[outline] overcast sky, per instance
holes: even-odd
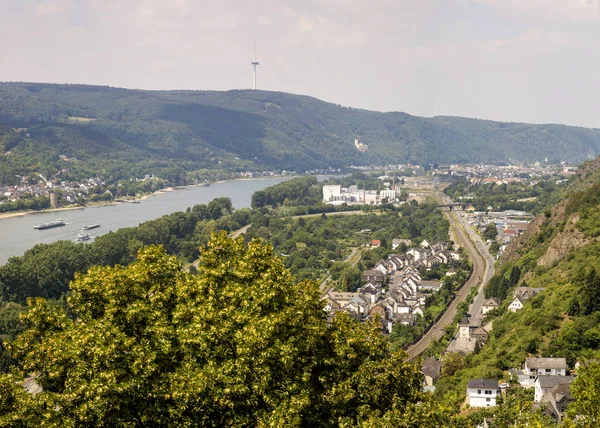
[[[381,111],[402,111],[421,116],[454,115],[510,121],[557,123],[600,127],[600,0],[0,0],[0,81],[26,81],[82,83],[149,89],[208,89],[219,90],[251,88],[255,39],[257,44],[258,86],[262,89],[305,94],[339,104]]]

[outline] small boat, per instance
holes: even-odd
[[[92,239],[92,238],[89,233],[86,232],[82,230],[79,233],[76,237],[76,241],[82,242],[80,241],[86,241]]]
[[[63,226],[65,226],[66,223],[61,219],[57,219],[56,221],[42,224],[34,226],[34,229],[39,230],[41,230],[53,228]]]
[[[89,230],[93,229],[98,228],[102,225],[98,224],[93,224],[91,225],[84,225],[82,228],[82,230]]]

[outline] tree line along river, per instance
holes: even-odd
[[[81,208],[69,210],[40,212],[0,219],[0,265],[4,265],[11,256],[19,256],[35,245],[41,243],[50,243],[60,240],[74,240],[83,225],[100,224],[100,227],[89,231],[92,238],[121,228],[136,226],[145,221],[151,220],[173,212],[183,211],[197,204],[205,204],[218,197],[230,197],[234,208],[250,207],[251,197],[254,192],[290,179],[278,177],[273,178],[250,180],[242,180],[218,183],[208,187],[192,186],[156,194],[138,203],[125,203]],[[66,226],[43,230],[34,230],[35,225],[54,221],[60,218],[65,222]]]

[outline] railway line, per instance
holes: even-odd
[[[409,356],[409,360],[413,360],[426,350],[434,340],[438,340],[444,336],[446,327],[452,324],[459,303],[465,300],[470,292],[472,286],[479,286],[479,293],[475,301],[482,300],[482,290],[492,276],[493,265],[490,265],[490,260],[482,255],[483,245],[480,239],[475,235],[469,233],[461,220],[453,210],[449,212],[445,212],[455,236],[459,243],[467,252],[473,264],[473,270],[470,276],[451,302],[445,312],[419,340],[407,349]],[[440,201],[444,202],[444,195],[438,193],[437,196]],[[475,239],[475,245],[472,239],[471,238]]]

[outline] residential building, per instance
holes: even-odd
[[[482,315],[486,314],[492,310],[498,308],[500,305],[500,301],[496,298],[492,298],[485,300],[482,305]]]
[[[418,286],[417,289],[423,291],[436,292],[440,290],[443,284],[439,281],[429,280],[422,280]]]
[[[535,384],[534,401],[535,403],[539,403],[546,392],[559,385],[565,383],[571,383],[575,377],[572,376],[538,376],[535,381],[534,386]]]
[[[374,269],[370,269],[372,270],[367,270],[363,272],[361,276],[361,280],[364,282],[371,282],[375,284],[382,284],[385,280],[385,276],[381,271]]]
[[[516,297],[515,297],[513,301],[509,304],[508,309],[511,312],[515,312],[523,308],[524,305],[520,298]]]
[[[442,362],[434,358],[428,357],[423,362],[421,369],[422,372],[425,376],[425,384],[430,387],[435,385],[441,374]]]
[[[560,424],[567,406],[576,399],[570,394],[570,388],[572,381],[567,381],[558,384],[546,392],[544,394],[540,400],[540,406],[543,413],[555,419],[558,424]]]
[[[469,380],[467,388],[467,395],[470,407],[490,407],[496,405],[496,399],[500,392],[498,380],[484,379],[472,379],[474,380]]]
[[[539,358],[529,357],[531,358],[526,358],[524,368],[524,374],[531,377],[532,376],[565,376],[567,371],[567,363],[565,358]]]
[[[460,323],[459,324],[459,333],[458,338],[470,338],[470,334],[469,321],[467,317],[463,317]]]

